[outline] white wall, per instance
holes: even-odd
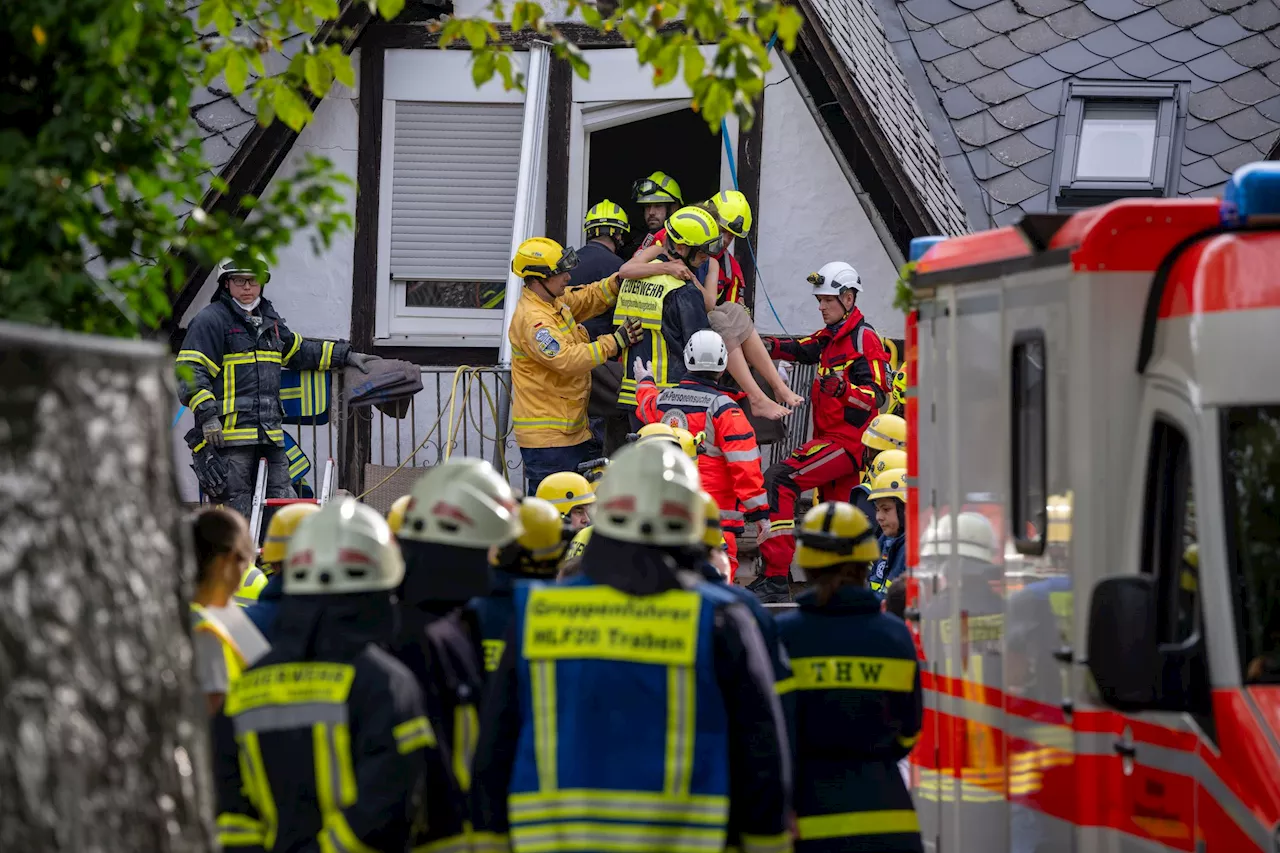
[[[880,335],[902,337],[904,317],[892,307],[896,270],[792,80],[775,64],[778,83],[771,72],[765,95],[759,241],[756,248],[759,265],[755,315],[759,331],[807,334],[821,327],[821,320],[805,278],[827,262],[841,260],[851,263],[859,272],[865,288],[858,305]],[[765,298],[766,290],[782,322],[781,330]]]

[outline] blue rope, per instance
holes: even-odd
[[[186,406],[181,406],[173,421],[171,425],[171,429],[176,427],[181,419],[183,414],[186,410]]]
[[[752,244],[749,238],[744,237],[756,275],[756,282],[764,296],[772,314],[784,334],[789,334],[781,320],[763,283],[757,258]],[[735,190],[740,191],[736,161],[729,140],[727,120],[722,119],[722,138]],[[777,40],[776,32],[770,39],[766,47],[766,54],[772,50]]]

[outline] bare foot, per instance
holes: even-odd
[[[749,398],[752,412],[755,416],[771,420],[780,420],[790,414],[790,410],[774,402],[762,394],[761,396]]]
[[[774,388],[775,395],[782,405],[794,408],[804,404],[805,398],[796,393],[786,386],[779,388]]]

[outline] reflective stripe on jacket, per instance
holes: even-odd
[[[617,341],[609,334],[592,341],[578,321],[604,313],[617,298],[618,278],[612,277],[581,287],[569,289],[553,302],[547,302],[526,287],[514,311],[508,335],[512,347],[513,423],[517,443],[522,447],[566,447],[582,443],[591,437],[587,416],[587,405],[591,387],[590,370],[617,354]]]
[[[683,350],[690,337],[697,331],[710,328],[702,292],[695,283],[682,281],[671,276],[657,275],[623,284],[624,292],[628,285],[647,285],[660,289],[634,307],[624,305],[621,293],[614,323],[620,324],[624,318],[634,317],[641,320],[644,330],[640,341],[630,346],[621,356],[623,372],[618,398],[618,406],[629,411],[636,405],[636,382],[633,365],[637,355],[644,362],[650,363],[656,385],[660,388],[672,387],[685,376]]]
[[[262,321],[256,327],[223,288],[219,288],[210,305],[201,310],[191,322],[176,361],[185,369],[179,372],[179,401],[192,410],[198,428],[214,417],[221,418],[224,441],[230,446],[270,443],[284,447],[280,393],[281,371],[284,366],[302,370],[331,370],[345,366],[350,346],[346,342],[309,339],[289,330],[268,299],[262,299],[253,317]]]
[[[773,359],[818,365],[810,396],[813,415],[814,437],[838,442],[857,459],[862,459],[861,434],[890,397],[892,379],[888,354],[878,334],[856,306],[834,332],[825,328],[812,335],[792,340],[768,338],[763,341]],[[849,387],[840,399],[824,393],[819,389],[823,377],[834,374],[843,378]]]
[[[697,462],[703,488],[720,504],[722,524],[732,532],[742,529],[744,521],[755,521],[769,517],[769,501],[763,480],[760,451],[754,433],[744,412],[727,389],[701,377],[688,376],[676,386],[659,392],[652,379],[642,380],[637,387],[637,416],[645,423],[661,422],[686,429],[695,435],[702,431],[706,435]]]
[[[913,748],[921,729],[923,709],[920,675],[913,638],[901,619],[881,612],[879,598],[866,587],[843,587],[824,605],[819,605],[814,591],[800,596],[797,609],[776,619],[781,639],[791,655],[796,714],[796,778],[794,798],[798,832],[797,851],[840,851],[854,849],[916,853],[922,849],[917,817],[897,764]]]
[[[228,685],[233,684],[247,665],[245,657],[229,630],[217,617],[200,604],[191,601],[189,606],[192,617],[192,630],[210,633],[218,638],[222,646]]]

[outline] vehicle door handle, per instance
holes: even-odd
[[[1122,740],[1116,740],[1113,745],[1114,751],[1119,755],[1128,759],[1133,759],[1136,755],[1136,747],[1133,743]]]

